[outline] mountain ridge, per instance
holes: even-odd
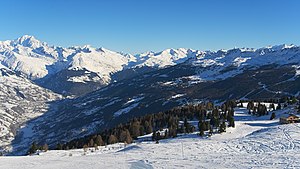
[[[226,99],[236,99],[279,98],[286,95],[291,96],[299,96],[300,64],[300,47],[292,45],[281,45],[256,49],[250,48],[236,48],[228,50],[204,51],[189,49],[169,49],[159,52],[148,52],[136,56],[113,51],[103,48],[94,48],[90,46],[65,48],[58,47],[40,46],[46,44],[36,42],[34,37],[26,37],[33,41],[19,40],[16,46],[10,45],[9,41],[0,42],[0,66],[11,71],[15,74],[21,74],[26,81],[33,81],[40,86],[62,94],[66,93],[66,97],[75,94],[76,98],[68,97],[61,102],[50,104],[48,108],[46,102],[41,116],[22,122],[27,123],[19,131],[13,145],[15,151],[24,151],[32,140],[48,143],[53,146],[59,141],[66,141],[108,128],[132,118],[150,113],[154,113],[189,103],[197,103],[209,100],[220,102]],[[22,97],[22,93],[12,89],[11,97]],[[50,110],[52,106],[56,110]],[[24,107],[30,108],[29,104]]]

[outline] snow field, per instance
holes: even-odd
[[[102,168],[242,168],[299,168],[300,156],[299,152],[300,148],[300,124],[279,125],[278,118],[282,114],[289,112],[292,108],[276,111],[277,118],[274,120],[268,120],[270,116],[255,117],[257,116],[250,116],[245,108],[238,108],[235,113],[236,124],[236,128],[228,128],[226,133],[216,134],[211,137],[200,138],[196,133],[183,135],[173,139],[160,140],[159,144],[149,141],[143,141],[128,145],[126,147],[122,144],[109,145],[93,152],[89,149],[84,156],[84,151],[81,149],[64,151],[60,150],[49,151],[38,156],[12,157],[4,157],[0,158],[0,168],[19,169],[24,169],[28,168],[33,169],[48,169],[53,168],[60,169],[71,169],[87,168],[91,169]]]

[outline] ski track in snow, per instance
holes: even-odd
[[[120,143],[103,147],[95,152],[88,151],[85,156],[82,149],[63,151],[49,151],[38,156],[8,157],[4,157],[0,158],[0,168],[19,169],[77,169],[86,168],[90,169],[107,168],[128,168],[132,169],[147,168],[210,168],[270,168],[274,169],[279,168],[300,168],[300,154],[298,153],[300,149],[300,128],[299,124],[279,125],[278,118],[274,120],[268,120],[270,116],[256,117],[248,115],[246,109],[238,109],[235,114],[236,122],[236,128],[228,128],[226,133],[216,134],[211,137],[205,138],[201,138],[195,133],[186,135],[182,135],[174,139],[161,140],[159,144],[150,141],[139,141],[124,147],[124,144]],[[276,111],[277,117],[286,112],[292,111],[289,109],[285,110]]]

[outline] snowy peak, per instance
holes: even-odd
[[[260,48],[261,49],[245,48],[235,48],[227,50],[211,51],[204,51],[182,48],[175,49],[171,48],[158,52],[147,52],[135,55],[112,51],[105,48],[95,48],[89,45],[71,47],[67,48],[52,46],[48,46],[47,43],[38,40],[33,36],[25,35],[15,40],[0,42],[0,64],[12,70],[23,74],[32,80],[38,80],[54,76],[58,73],[65,71],[69,73],[73,71],[81,71],[80,75],[80,79],[91,79],[81,72],[88,71],[86,74],[96,74],[97,78],[94,78],[96,83],[105,82],[105,86],[110,83],[113,74],[130,69],[150,67],[152,69],[159,69],[180,64],[184,62],[193,66],[199,66],[199,69],[212,66],[209,74],[214,76],[226,68],[230,66],[236,67],[236,70],[228,71],[228,75],[236,75],[239,71],[245,67],[255,67],[270,64],[292,64],[296,65],[300,64],[300,48],[294,45],[282,45]],[[83,81],[73,77],[67,81],[77,83]],[[217,79],[215,77],[204,79]],[[65,76],[70,78],[70,76],[65,74]],[[213,67],[219,67],[216,69]],[[204,72],[202,70],[198,72]]]
[[[282,45],[268,46],[264,48],[261,49],[269,49],[275,51],[283,50],[284,49],[288,49],[296,47],[298,47],[292,44],[288,45],[289,44],[282,44]]]
[[[13,41],[12,42],[13,45],[21,45],[25,47],[36,48],[43,46],[47,46],[48,45],[44,42],[42,42],[38,40],[33,36],[27,35],[25,35]]]
[[[69,70],[83,70],[85,69],[89,71],[97,73],[103,78],[105,78],[104,81],[109,82],[110,78],[110,74],[120,71],[126,66],[131,59],[126,56],[123,55],[103,48],[96,49],[89,46],[84,46],[81,51],[76,53],[75,54],[70,60],[68,67]]]
[[[160,52],[154,53],[156,52],[148,52],[136,55],[137,59],[137,62],[136,67],[140,67],[144,66],[153,67],[164,68],[162,67],[170,66],[185,62],[187,60],[190,58],[196,57],[196,53],[194,50],[190,49],[178,48],[180,49],[174,49],[170,48],[172,49],[167,49]]]

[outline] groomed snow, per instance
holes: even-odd
[[[228,128],[226,133],[220,134],[216,134],[209,138],[200,138],[196,133],[180,136],[174,139],[161,140],[159,144],[152,142],[139,142],[125,146],[121,144],[110,145],[106,147],[100,147],[100,149],[94,152],[91,151],[92,148],[85,153],[82,149],[63,151],[49,151],[36,156],[10,157],[0,157],[0,168],[15,169],[80,169],[85,168],[89,169],[108,168],[191,168],[255,168],[299,168],[300,156],[299,152],[300,148],[300,124],[279,125],[278,118],[274,120],[269,120],[270,116],[256,117],[247,114],[247,110],[243,108],[238,108],[235,114],[236,124],[236,128]],[[283,114],[293,111],[291,108],[284,110],[276,111],[277,118]]]

